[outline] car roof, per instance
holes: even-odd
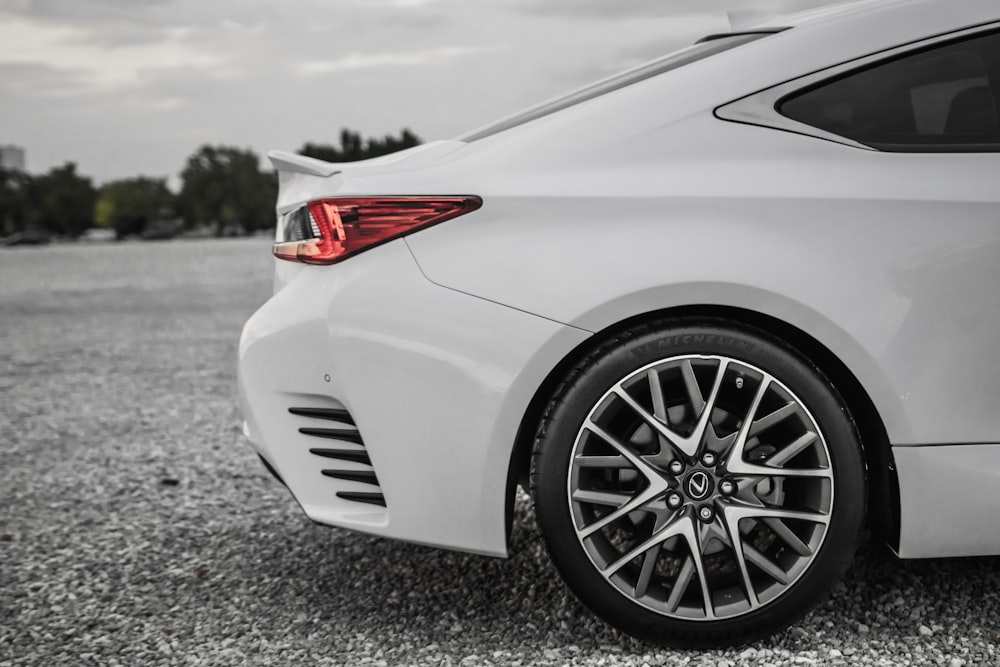
[[[1000,2],[996,0],[855,0],[825,7],[768,19],[747,30],[768,30],[787,29],[740,49],[739,54],[727,53],[706,66],[717,66],[727,71],[719,72],[723,88],[737,89],[743,83],[761,89],[822,69],[929,38],[1000,21]]]
[[[759,31],[773,33],[746,44],[587,101],[526,124],[515,126],[526,142],[544,143],[549,133],[586,136],[616,126],[631,127],[637,132],[669,123],[673,119],[718,106],[799,77],[877,53],[969,27],[1000,22],[999,0],[861,0],[769,19],[740,33]],[[489,136],[492,124],[459,137]]]
[[[820,22],[835,17],[842,17],[862,15],[873,12],[882,11],[893,6],[910,3],[914,0],[848,0],[842,2],[783,15],[780,19],[781,24],[785,26],[794,26]],[[770,15],[769,19],[776,18]]]
[[[852,25],[886,33],[909,32],[920,38],[931,34],[948,32],[1000,19],[1000,4],[995,0],[851,0],[846,2],[808,10],[773,18],[760,24],[760,28],[791,27],[802,29],[846,29]]]

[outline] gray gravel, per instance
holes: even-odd
[[[825,604],[797,627],[763,644],[727,652],[675,652],[637,643],[599,623],[568,595],[542,551],[525,498],[518,502],[512,559],[501,560],[430,549],[312,525],[241,440],[235,393],[235,354],[240,325],[270,293],[268,242],[258,239],[11,249],[0,249],[0,665],[307,664],[703,665],[858,664],[998,665],[1000,558],[898,562],[879,548],[866,547],[848,577]]]

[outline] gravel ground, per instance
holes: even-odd
[[[235,354],[240,325],[270,293],[270,264],[266,240],[242,240],[0,249],[0,665],[309,664],[700,665],[859,664],[998,665],[1000,558],[898,562],[882,549],[867,547],[829,601],[792,630],[755,646],[724,652],[676,652],[634,642],[601,624],[567,594],[540,546],[526,499],[518,501],[512,559],[500,560],[425,548],[312,525],[241,440],[235,392]]]

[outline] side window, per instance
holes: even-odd
[[[991,33],[913,53],[855,71],[784,98],[778,105],[778,111],[789,118],[879,149],[891,151],[1000,151],[1000,115],[998,111],[998,93],[1000,89],[1000,33]]]

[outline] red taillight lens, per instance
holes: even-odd
[[[460,197],[401,197],[333,198],[310,201],[306,207],[284,217],[282,222],[288,229],[279,229],[279,240],[272,251],[277,258],[313,264],[332,264],[382,243],[478,209],[483,204],[479,196]]]

